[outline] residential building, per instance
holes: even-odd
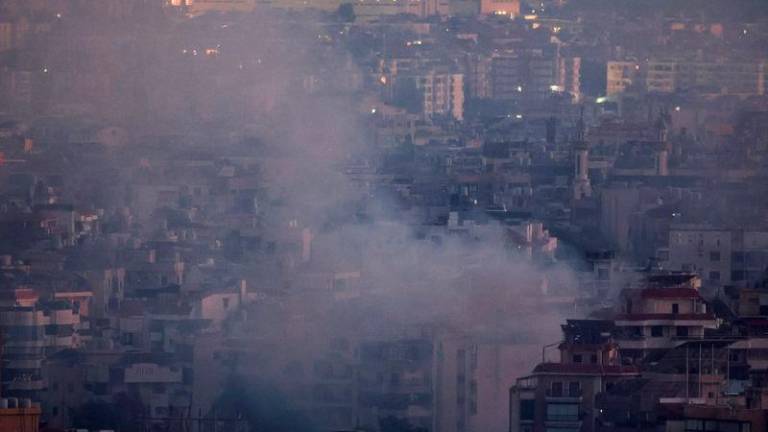
[[[428,117],[440,116],[450,118],[457,121],[462,121],[464,117],[464,74],[439,73],[434,71],[417,77],[417,87],[423,94],[423,114]]]
[[[623,358],[639,361],[654,352],[668,350],[690,339],[701,339],[705,337],[705,331],[718,328],[717,320],[699,293],[701,281],[697,276],[689,274],[650,275],[642,283],[643,287],[625,289],[620,296],[619,314],[615,316],[616,331],[615,336]]]
[[[621,365],[617,344],[610,338],[614,326],[610,321],[590,320],[569,320],[563,327],[564,341],[559,344],[560,358],[558,362],[543,362],[537,365],[529,376],[519,378],[510,391],[510,431],[517,432],[573,431],[594,432],[595,420],[599,414],[595,406],[596,396],[619,382],[639,375],[639,367]]]
[[[189,13],[195,15],[210,12],[252,12],[256,6],[256,0],[187,0],[187,6]]]
[[[638,63],[629,61],[609,61],[606,66],[607,70],[606,83],[606,94],[610,96],[625,92],[634,85],[637,85],[640,73],[640,66]]]
[[[480,0],[480,13],[483,15],[501,15],[508,16],[511,18],[519,17],[521,13],[520,10],[520,0]]]

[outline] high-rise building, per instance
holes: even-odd
[[[463,120],[464,112],[464,74],[440,73],[432,71],[419,77],[416,82],[417,88],[423,92],[423,114],[428,117],[436,116],[449,116],[458,121]]]

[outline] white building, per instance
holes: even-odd
[[[690,271],[699,275],[707,285],[715,287],[723,285],[741,285],[748,286],[762,279],[768,266],[768,232],[760,230],[743,230],[720,228],[705,225],[677,224],[670,227],[668,248],[658,251],[664,267],[670,270]]]
[[[464,78],[463,74],[440,73],[433,71],[417,78],[417,88],[423,92],[423,114],[428,117],[437,116],[449,116],[458,121],[462,121],[464,113]]]

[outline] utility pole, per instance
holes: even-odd
[[[685,357],[686,371],[686,404],[689,404],[689,352],[689,348],[687,344],[686,345],[686,353]]]
[[[699,356],[698,377],[698,395],[697,393],[698,399],[702,397],[703,386],[702,379],[702,342],[700,342],[699,345]]]

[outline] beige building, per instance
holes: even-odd
[[[659,251],[665,267],[671,270],[689,271],[700,275],[707,285],[714,287],[733,284],[741,286],[753,284],[761,280],[768,265],[768,232],[759,230],[734,230],[694,224],[675,224],[670,228],[668,248]]]
[[[307,9],[316,9],[330,11],[336,10],[342,3],[350,3],[354,4],[355,2],[347,0],[348,1],[340,0],[259,0],[259,4],[262,4],[276,8],[300,10]]]
[[[765,94],[766,60],[736,62],[736,61],[709,62],[703,61],[684,61],[652,59],[642,64],[631,61],[611,61],[607,63],[606,90],[608,96],[624,92],[634,84],[641,90],[653,93],[670,93],[693,90],[702,94],[748,96]]]
[[[480,11],[482,15],[504,15],[512,17],[516,17],[520,15],[520,0],[481,0],[480,5]]]
[[[421,76],[417,80],[417,88],[423,91],[423,114],[428,117],[435,116],[449,116],[458,121],[462,121],[464,112],[464,78],[463,74],[455,74],[431,72]]]
[[[652,353],[677,347],[687,340],[704,338],[705,330],[717,328],[718,322],[713,313],[707,309],[707,305],[699,293],[701,281],[697,276],[689,274],[661,274],[647,277],[642,288],[625,289],[621,294],[619,313],[615,316],[616,338],[623,359],[634,359],[638,361]]]
[[[186,2],[190,14],[196,15],[211,12],[252,12],[256,6],[256,0],[171,0],[178,3]]]
[[[610,61],[607,63],[606,88],[606,94],[610,96],[615,94],[622,93],[628,89],[638,79],[640,67],[638,63],[627,61]]]

